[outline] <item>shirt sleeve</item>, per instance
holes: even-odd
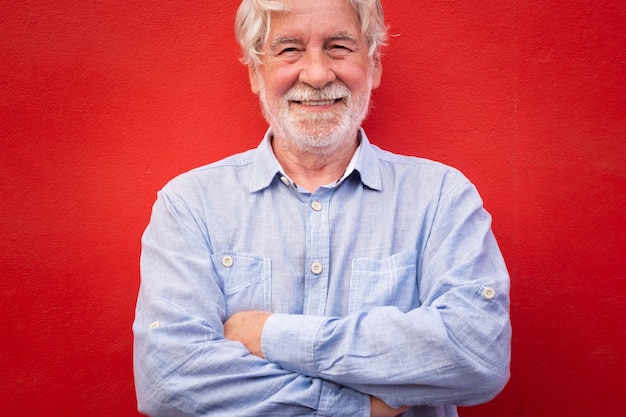
[[[379,397],[392,406],[411,405],[437,405],[446,404],[469,405],[487,401],[501,391],[509,377],[511,331],[509,317],[509,277],[499,249],[491,230],[491,218],[482,205],[482,201],[472,184],[466,181],[442,197],[426,244],[421,250],[417,281],[420,306],[405,313],[392,305],[375,307],[367,311],[359,311],[342,318],[317,317],[277,314],[271,316],[264,327],[262,345],[264,357],[284,368],[309,376],[322,378]]]
[[[315,416],[342,415],[369,416],[369,397],[355,390],[321,378],[304,375],[252,355],[241,344],[224,339],[223,326],[225,304],[223,294],[214,276],[207,236],[198,219],[175,195],[161,191],[153,209],[151,221],[142,238],[141,273],[141,284],[133,327],[134,335],[134,371],[139,411],[153,417],[164,416],[276,416],[280,415]]]

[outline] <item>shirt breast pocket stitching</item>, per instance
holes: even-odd
[[[270,259],[243,253],[221,253],[212,256],[213,263],[222,283],[222,289],[226,295],[234,294],[254,285],[268,280],[271,275],[271,266]],[[232,264],[228,266],[222,265],[222,259],[227,256],[232,259]]]
[[[417,291],[417,279],[415,275],[417,270],[417,253],[410,251],[395,254],[384,259],[363,258],[354,258],[352,262],[352,269],[348,304],[350,313],[358,309],[393,304],[406,310],[414,302],[413,297]],[[407,297],[410,299],[400,300]]]

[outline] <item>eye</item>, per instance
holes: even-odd
[[[348,55],[353,52],[350,48],[342,44],[333,44],[329,46],[328,51],[329,54],[334,57],[340,57]]]
[[[280,52],[281,56],[283,54],[289,54],[298,52],[298,48],[294,47],[286,47],[288,48],[283,48]]]

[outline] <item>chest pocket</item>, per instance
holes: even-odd
[[[381,260],[366,258],[354,258],[352,263],[349,299],[349,312],[363,310],[367,311],[374,307],[383,306],[397,306],[403,313],[419,306],[419,297],[417,285],[417,277],[416,252],[402,252]]]
[[[264,258],[242,253],[223,253],[214,255],[211,258],[216,272],[220,280],[226,303],[226,318],[231,317],[234,313],[244,310],[271,310],[271,263],[269,258]]]

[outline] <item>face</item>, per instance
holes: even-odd
[[[381,74],[380,63],[368,56],[368,46],[361,32],[356,13],[346,0],[288,0],[289,13],[272,15],[269,40],[261,57],[262,65],[250,69],[251,89],[260,96],[264,114],[274,131],[275,140],[281,141],[296,151],[312,153],[332,152],[341,146],[349,146],[355,143],[357,130],[367,113],[371,90],[379,85]]]

